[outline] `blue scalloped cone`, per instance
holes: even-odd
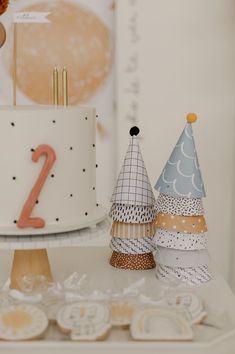
[[[192,127],[191,123],[187,123],[171,155],[154,187],[158,192],[177,198],[181,197],[194,198],[201,198],[206,196],[204,185],[200,169],[194,140]]]

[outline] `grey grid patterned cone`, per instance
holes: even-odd
[[[147,173],[139,145],[137,137],[132,137],[118,178],[111,200],[112,203],[119,203],[133,205],[140,205],[145,206],[154,205],[155,201],[154,195],[152,189]]]

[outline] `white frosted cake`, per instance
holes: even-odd
[[[89,107],[59,108],[43,106],[18,106],[14,107],[0,107],[0,113],[1,117],[0,122],[0,194],[1,198],[0,203],[0,234],[12,235],[19,234],[39,234],[69,231],[95,224],[103,219],[105,215],[104,207],[98,205],[96,199],[96,148],[95,139],[96,119],[95,110]]]

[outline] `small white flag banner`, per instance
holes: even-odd
[[[47,17],[50,13],[51,12],[17,12],[13,14],[13,22],[16,23],[50,23],[50,22]]]

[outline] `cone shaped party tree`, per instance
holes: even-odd
[[[114,191],[111,199],[112,205],[110,212],[110,216],[113,220],[111,232],[112,240],[111,238],[110,246],[113,252],[110,260],[110,264],[115,267],[125,269],[150,269],[156,266],[152,252],[155,248],[153,241],[154,233],[154,228],[155,210],[154,208],[155,200],[144,163],[140,149],[137,136],[140,130],[136,127],[132,127],[130,131],[131,139]]]
[[[207,230],[202,200],[205,195],[205,191],[198,160],[192,129],[192,125],[197,119],[195,114],[191,113],[187,115],[187,123],[154,188],[160,193],[156,202],[156,213],[157,211],[155,240],[157,245],[157,251],[156,255],[158,264],[157,271],[158,277],[170,280],[175,278],[191,285],[205,283],[211,279],[208,269],[208,258],[206,239],[205,234]]]

